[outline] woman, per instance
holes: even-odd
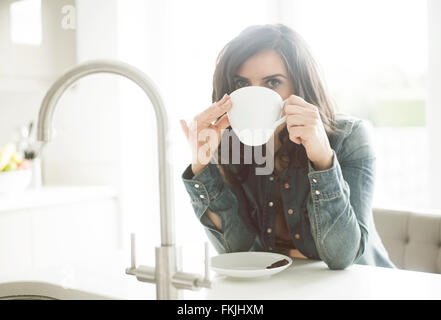
[[[266,251],[283,253],[298,258],[323,260],[331,269],[343,269],[354,263],[390,267],[394,267],[376,231],[372,214],[372,204],[375,174],[375,154],[366,125],[362,120],[343,114],[335,114],[316,65],[305,43],[297,33],[282,24],[250,26],[226,45],[218,56],[213,83],[212,105],[195,117],[190,125],[181,119],[181,126],[192,148],[193,160],[184,172],[182,177],[197,217],[204,227],[211,242],[219,253],[242,251]],[[229,121],[226,113],[232,106],[228,94],[243,86],[265,86],[277,92],[286,101],[283,111],[287,116],[287,122],[279,126],[274,133],[274,172],[270,175],[256,175],[254,169],[258,164],[215,163],[214,159],[222,156],[219,146],[222,136],[229,127]],[[218,133],[208,139],[198,139],[198,134],[206,128]],[[210,163],[200,160],[201,153],[209,156]]]

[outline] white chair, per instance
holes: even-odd
[[[398,268],[410,270],[437,273],[441,273],[441,213],[434,213],[392,210],[388,209],[374,208],[373,212],[376,228],[388,253],[391,260]]]

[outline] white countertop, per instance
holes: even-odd
[[[5,211],[28,209],[39,207],[44,207],[72,203],[76,203],[84,201],[116,197],[117,196],[117,192],[115,188],[111,186],[73,186],[56,185],[52,186],[46,186],[36,189],[28,189],[22,192],[18,192],[7,194],[0,194],[0,212]]]
[[[250,281],[244,280],[240,281],[228,278],[220,278],[215,280],[213,290],[207,292],[207,299],[276,299],[280,300],[289,299],[295,300],[300,299],[388,299],[441,299],[441,275],[437,274],[368,266],[355,264],[344,270],[331,270],[321,261],[294,259],[292,266],[282,272],[271,277]]]
[[[295,259],[293,265],[281,273],[268,277],[256,279],[240,280],[228,278],[212,274],[212,289],[202,289],[198,291],[183,291],[183,299],[192,299],[237,300],[244,299],[278,299],[282,300],[309,299],[441,299],[441,275],[437,274],[393,269],[360,265],[353,265],[344,270],[330,270],[323,261]],[[27,280],[46,282],[92,293],[106,298],[121,299],[155,299],[155,285],[150,283],[143,283],[123,272],[130,262],[127,254],[120,252],[101,257],[69,264],[57,267],[10,274],[0,275],[0,292],[2,283]]]

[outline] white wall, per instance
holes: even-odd
[[[37,46],[12,43],[10,35],[10,14],[9,16],[10,5],[15,0],[2,0],[0,3],[0,43],[1,47],[0,54],[0,75],[15,78],[21,77],[48,78],[56,77],[60,71],[70,66],[75,59],[75,32],[72,30],[66,30],[61,27],[61,21],[62,17],[61,8],[66,5],[73,4],[75,0],[57,0],[56,2],[49,0],[42,0],[41,4],[42,24],[42,41],[41,46]],[[61,51],[64,51],[64,55],[56,54]]]
[[[441,161],[441,127],[440,123],[441,119],[441,1],[435,0],[428,0],[428,33],[428,50],[429,54],[428,61],[428,84],[426,121],[429,135],[430,173],[429,177],[430,189],[430,207],[436,209],[441,209],[441,205],[439,201],[439,193],[441,189],[439,182],[441,179],[440,165]]]
[[[56,137],[47,148],[45,156],[45,181],[50,184],[116,184],[118,180],[119,123],[118,119],[119,115],[117,99],[118,95],[116,76],[107,74],[95,74],[78,80],[66,93],[60,100],[54,124],[57,133]],[[95,0],[91,1],[77,0],[75,4],[76,12],[76,64],[89,60],[102,58],[107,59],[116,59],[117,49],[116,24],[116,1]],[[58,50],[57,55],[64,55],[64,50]]]
[[[72,4],[75,0],[62,0],[58,1],[42,0],[42,30],[43,34],[41,46],[37,46],[13,43],[10,34],[10,18],[9,11],[12,0],[1,0],[0,5],[0,146],[14,138],[14,131],[18,126],[26,124],[32,120],[36,120],[40,104],[48,87],[63,70],[75,64],[76,57],[75,46],[75,32],[71,30],[65,30],[61,28],[61,9],[63,5]],[[57,52],[64,52],[58,55]]]
[[[44,96],[52,83],[68,69],[79,63],[91,59],[102,58],[117,59],[116,1],[85,1],[64,0],[58,1],[42,0],[42,42],[40,46],[17,44],[11,42],[9,20],[9,7],[13,0],[0,1],[0,146],[15,138],[15,129],[19,126],[38,119],[38,111]],[[65,92],[59,102],[54,123],[56,135],[45,151],[43,167],[43,180],[45,184],[115,184],[119,177],[117,173],[118,159],[119,131],[116,76],[94,75],[79,81]],[[62,23],[65,14],[61,9],[66,5],[73,5],[76,9],[76,29],[63,28]]]
[[[9,32],[9,1],[0,1],[0,145],[11,140],[16,126],[26,124],[31,120],[37,121],[39,107],[50,85],[68,69],[82,61],[98,58],[116,58],[117,45],[115,36],[116,6],[109,1],[42,0],[42,17],[43,29],[41,46],[18,45],[11,42]],[[44,182],[49,185],[60,184],[114,184],[119,178],[118,139],[120,135],[117,96],[117,80],[108,75],[97,75],[79,81],[65,92],[59,102],[54,122],[55,136],[44,152]],[[118,199],[100,203],[82,202],[77,204],[7,212],[0,212],[1,243],[0,248],[0,270],[8,271],[64,262],[69,259],[88,256],[100,251],[120,249],[120,215]],[[63,14],[62,7],[67,4],[76,6],[76,29],[66,29],[62,27]]]

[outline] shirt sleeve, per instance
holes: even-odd
[[[216,164],[210,163],[199,173],[195,176],[191,169],[191,164],[187,167],[182,175],[183,182],[188,193],[196,216],[204,227],[210,241],[219,253],[243,251],[247,251],[251,248],[256,236],[255,230],[250,222],[247,218],[249,214],[249,208],[241,186],[229,186],[225,182],[218,169]],[[221,219],[221,226],[220,231],[205,213],[207,209],[216,214]]]
[[[307,203],[308,214],[311,222],[311,230],[320,258],[332,269],[343,269],[356,262],[363,253],[368,240],[368,226],[372,218],[372,203],[374,190],[375,170],[375,163],[376,159],[369,132],[363,121],[359,120],[353,127],[351,134],[344,140],[340,154],[340,160],[333,149],[333,163],[330,169],[320,171],[314,170],[312,163],[308,161],[310,189],[311,195]]]

